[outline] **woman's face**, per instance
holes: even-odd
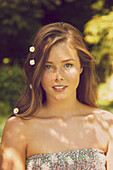
[[[79,82],[80,73],[82,72],[82,67],[81,69],[79,58],[77,54],[77,51],[72,49],[66,42],[60,42],[52,47],[50,52],[48,60],[46,63],[44,73],[43,72],[41,83],[44,90],[46,94],[47,101],[53,99],[61,101],[69,98],[73,100],[73,98],[76,98],[76,90],[78,86]]]

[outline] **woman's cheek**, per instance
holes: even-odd
[[[49,84],[49,82],[51,82],[53,76],[52,76],[51,72],[47,72],[43,73],[43,74],[41,82],[43,84]]]
[[[71,68],[71,69],[66,71],[66,73],[70,78],[74,78],[75,76],[79,75],[78,70],[75,68]]]
[[[43,73],[41,81],[42,86],[46,84],[47,83],[46,80],[47,82],[47,77],[46,73]]]

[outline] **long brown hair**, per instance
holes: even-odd
[[[93,57],[87,49],[84,43],[84,41],[81,34],[78,29],[67,23],[59,22],[55,23],[53,23],[45,26],[40,29],[37,34],[32,45],[33,46],[35,47],[35,51],[33,53],[29,52],[27,59],[25,62],[24,68],[26,76],[26,88],[24,93],[15,106],[15,107],[19,109],[19,110],[18,114],[14,114],[16,115],[23,118],[25,117],[29,117],[34,116],[37,111],[41,108],[46,100],[46,96],[44,91],[41,85],[41,78],[44,70],[45,64],[49,56],[49,53],[51,49],[51,47],[57,43],[64,41],[68,41],[72,47],[73,49],[77,50],[81,65],[82,68],[83,66],[83,71],[80,77],[80,81],[79,85],[77,89],[77,98],[80,102],[88,105],[94,107],[96,107],[97,94],[96,89],[97,89],[97,85],[95,79],[95,72],[94,59]],[[35,61],[35,65],[30,65],[29,63],[33,58]],[[29,88],[30,84],[32,84],[32,89]]]

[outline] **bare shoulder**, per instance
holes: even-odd
[[[107,161],[107,169],[111,169],[109,170],[113,169],[113,158],[112,160],[113,156],[113,113],[112,113],[108,111],[102,110],[100,108],[100,112],[99,109],[96,114],[97,120],[101,126],[107,134],[108,136],[107,149],[106,153]]]
[[[105,131],[106,129],[106,133],[107,131],[109,135],[111,137],[113,137],[113,113],[110,112],[105,110],[99,109],[95,109],[94,112],[95,118],[100,125],[102,126]]]
[[[5,145],[9,146],[13,146],[17,147],[18,146],[22,143],[24,142],[25,144],[25,137],[26,139],[25,135],[24,131],[25,133],[25,125],[24,121],[20,118],[15,116],[16,117],[12,117],[8,119],[5,125],[3,132],[2,139],[2,143]]]
[[[8,134],[12,133],[11,136],[15,133],[15,136],[18,132],[18,134],[21,133],[23,134],[24,132],[25,125],[25,121],[24,120],[20,118],[15,116],[16,117],[12,117],[8,119],[5,125],[3,133],[3,137],[4,136],[6,132]]]
[[[26,141],[26,136],[25,129],[26,131],[25,124],[25,120],[24,120],[20,118],[15,116],[16,117],[12,117],[8,119],[5,125],[3,132],[2,139],[2,143],[3,145],[15,147],[15,148],[20,146],[25,145]]]
[[[14,116],[12,117],[10,117],[7,121],[5,125],[5,126],[9,126],[10,124],[11,128],[13,126],[24,125],[24,120],[18,117]]]
[[[103,121],[107,121],[110,122],[111,121],[112,123],[113,119],[113,113],[110,112],[102,109],[97,108],[93,110],[94,116],[95,114],[97,118],[101,118]]]
[[[3,169],[7,168],[11,166],[12,167],[8,169],[16,169],[18,170],[19,168],[23,170],[24,168],[25,170],[25,166],[26,150],[27,144],[26,140],[25,129],[25,125],[24,121],[20,118],[16,117],[12,117],[8,119],[5,125],[3,132],[1,144],[1,157],[2,163],[1,165]]]

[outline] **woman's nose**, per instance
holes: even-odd
[[[56,69],[55,72],[55,78],[56,80],[60,80],[64,79],[64,74],[62,69],[60,68],[58,69]]]

